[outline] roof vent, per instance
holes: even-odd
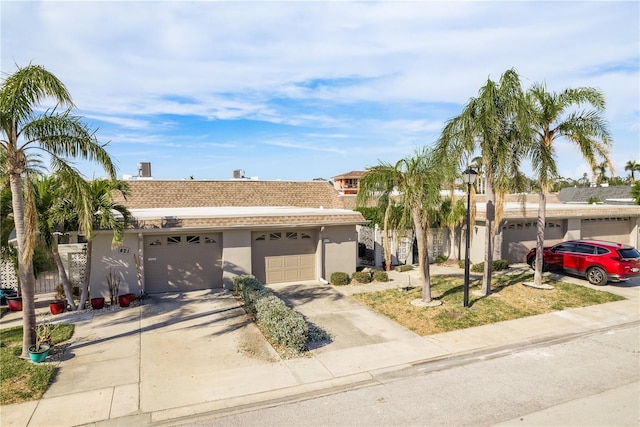
[[[241,169],[237,169],[232,172],[232,178],[235,179],[243,179],[244,177],[245,171]]]

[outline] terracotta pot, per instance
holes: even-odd
[[[97,310],[102,309],[104,306],[105,302],[105,298],[103,297],[94,297],[96,298],[91,298],[90,302],[91,302],[92,309]]]
[[[65,311],[66,301],[62,300],[56,300],[52,302],[51,302],[49,306],[52,314],[55,315],[63,313]]]
[[[22,298],[20,297],[7,297],[7,303],[10,311],[22,311]]]

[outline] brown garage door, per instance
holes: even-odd
[[[631,233],[631,222],[629,218],[590,218],[581,220],[581,237],[584,239],[591,239],[611,241],[616,243],[629,244]]]
[[[176,234],[145,237],[145,256],[144,260],[145,288],[147,293],[155,293],[179,291],[188,291],[217,288],[222,287],[222,274],[221,259],[222,249],[221,234],[192,234]]]
[[[272,283],[311,280],[316,278],[315,262],[317,241],[315,230],[295,230],[283,231],[277,230],[275,231],[252,232],[252,271],[254,276],[263,283]]]
[[[502,258],[508,260],[512,263],[522,263],[526,261],[526,255],[530,249],[536,247],[536,228],[537,226],[535,221],[520,221],[512,222],[511,220],[506,224],[502,226]],[[562,241],[565,234],[562,221],[556,221],[550,220],[546,222],[545,233],[545,246],[553,245]]]

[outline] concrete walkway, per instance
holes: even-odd
[[[205,291],[148,297],[143,304],[123,309],[118,308],[58,315],[54,319],[77,324],[75,334],[60,360],[54,362],[60,370],[42,400],[0,407],[0,426],[146,425],[178,423],[186,417],[218,411],[222,413],[370,384],[415,364],[484,351],[521,346],[639,322],[640,280],[597,288],[625,296],[628,300],[558,312],[430,336],[421,337],[349,298],[351,293],[399,286],[417,272],[392,273],[390,283],[336,288],[314,282],[272,285],[273,290],[295,305],[296,310],[332,335],[332,342],[310,351],[306,358],[282,359],[265,340],[230,293]],[[20,325],[20,313],[10,313],[1,319],[1,327]],[[461,269],[432,266],[432,274],[463,274]],[[584,280],[565,278],[588,287]]]

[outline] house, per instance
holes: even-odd
[[[356,270],[357,246],[356,225],[366,223],[360,213],[346,209],[340,196],[329,183],[325,181],[187,180],[129,180],[131,193],[126,199],[116,199],[130,210],[134,220],[127,229],[121,247],[111,248],[112,231],[98,229],[93,240],[90,293],[108,295],[107,276],[110,271],[117,271],[132,293],[140,289],[150,293],[221,288],[231,289],[233,277],[242,274],[253,274],[264,283],[328,279],[334,271],[351,272]]]
[[[347,195],[356,195],[358,192],[360,179],[364,175],[365,171],[352,171],[347,173],[332,177],[334,184],[334,188],[342,194]]]
[[[613,241],[638,247],[640,240],[640,206],[608,204],[580,204],[562,203],[557,195],[549,195],[546,204],[545,245],[549,246],[567,239],[593,239]],[[502,220],[498,228],[494,259],[500,258],[508,260],[513,263],[525,262],[526,253],[536,245],[536,225],[538,214],[538,194],[527,194],[523,204],[522,195],[511,195],[507,196]],[[470,260],[475,263],[483,261],[485,248],[486,205],[482,195],[477,197],[477,210],[475,226],[472,232],[472,243],[470,249]],[[603,195],[603,200],[607,199],[607,195]]]

